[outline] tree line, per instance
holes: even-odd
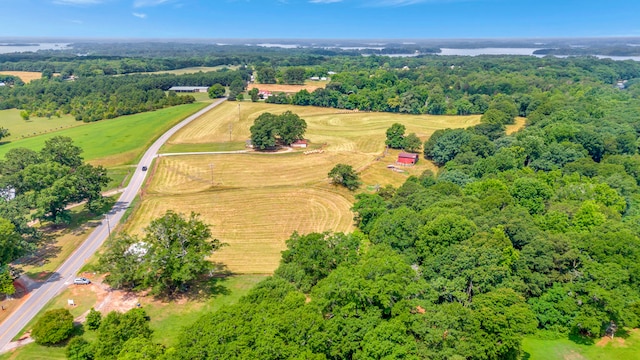
[[[168,74],[146,75],[81,77],[74,81],[66,81],[60,77],[43,78],[24,85],[0,88],[0,109],[18,108],[24,110],[24,117],[28,119],[29,115],[49,117],[64,114],[74,115],[77,120],[89,122],[158,109],[164,107],[195,102],[192,95],[181,95],[166,91],[173,86],[210,86],[216,84],[232,87],[236,93],[243,90],[250,76],[247,69],[237,71],[223,70],[214,72],[179,75]]]
[[[9,294],[13,293],[12,278],[8,264],[15,260],[36,250],[40,244],[42,237],[36,228],[29,225],[29,221],[36,220],[43,222],[66,223],[70,222],[70,211],[66,208],[69,204],[85,202],[88,210],[96,214],[105,203],[100,190],[109,182],[106,169],[101,166],[96,167],[84,162],[81,156],[82,149],[74,145],[71,138],[56,136],[46,141],[44,147],[38,152],[23,148],[11,149],[0,163],[0,293]]]

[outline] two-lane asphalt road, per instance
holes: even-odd
[[[77,273],[85,263],[97,250],[109,235],[110,224],[118,224],[120,220],[140,189],[146,176],[146,171],[142,171],[142,166],[149,166],[163,144],[174,134],[189,123],[220,104],[227,99],[220,99],[198,112],[192,115],[173,127],[156,140],[145,153],[139,163],[127,187],[115,205],[108,214],[106,219],[92,232],[84,243],[78,247],[75,251],[56,271],[50,278],[28,294],[26,299],[0,326],[0,353],[4,352],[7,345],[45,305],[65,288],[72,283]]]

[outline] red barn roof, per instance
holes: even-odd
[[[398,159],[402,159],[400,158],[407,159],[412,159],[416,161],[419,159],[419,155],[418,154],[408,153],[401,153],[398,155]]]

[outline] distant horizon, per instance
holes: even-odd
[[[635,16],[640,12],[640,3],[626,0],[563,0],[354,0],[224,0],[215,2],[202,0],[2,0],[3,14],[14,14],[3,19],[3,37],[34,37],[100,39],[354,39],[460,39],[533,38],[544,39],[567,38],[619,38],[640,36],[640,27]]]

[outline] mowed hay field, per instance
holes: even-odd
[[[381,113],[357,113],[325,108],[301,107],[245,102],[227,102],[214,109],[177,133],[163,151],[167,153],[177,149],[210,144],[212,148],[225,144],[244,143],[250,136],[249,128],[262,112],[280,113],[290,110],[300,115],[309,124],[305,138],[310,139],[312,148],[325,150],[321,153],[304,155],[302,150],[274,153],[259,153],[250,151],[246,153],[161,156],[156,161],[140,207],[133,215],[124,230],[139,234],[151,220],[170,210],[187,214],[193,211],[201,214],[203,220],[212,225],[213,236],[230,245],[213,255],[213,260],[226,264],[231,271],[238,273],[271,273],[277,268],[285,242],[295,230],[301,233],[329,231],[350,231],[354,229],[351,209],[355,194],[330,184],[326,174],[338,163],[349,164],[359,171],[363,182],[362,191],[373,191],[377,185],[401,185],[409,175],[419,175],[426,169],[436,170],[434,165],[422,159],[417,166],[402,168],[397,172],[386,167],[390,164],[394,164],[399,150],[391,150],[385,155],[385,130],[397,121],[406,125],[408,132],[415,132],[425,141],[436,129],[466,127],[478,123],[479,117],[416,116]]]
[[[309,92],[312,92],[319,88],[325,88],[329,81],[308,81],[303,85],[296,85],[274,84],[258,84],[254,83],[248,85],[247,90],[252,90],[250,89],[256,88],[262,91],[269,91],[273,93],[283,92],[286,93],[295,93],[305,89]]]
[[[141,205],[124,231],[139,234],[152,219],[160,216],[169,209],[187,214],[192,211],[201,214],[201,219],[212,226],[212,235],[229,245],[214,255],[212,260],[227,265],[230,270],[236,273],[255,274],[270,273],[274,271],[280,259],[280,252],[286,248],[285,241],[295,231],[302,233],[330,231],[349,231],[353,229],[351,212],[352,198],[347,194],[334,190],[330,186],[318,187],[285,186],[281,187],[239,188],[169,196],[165,195],[145,196]]]
[[[264,112],[278,114],[291,110],[307,121],[308,127],[305,136],[315,145],[326,144],[324,149],[328,151],[353,152],[372,154],[381,154],[384,149],[385,131],[395,122],[405,125],[409,134],[413,132],[424,141],[434,132],[439,129],[467,127],[479,123],[480,115],[458,116],[407,115],[389,113],[357,112],[344,111],[328,108],[279,105],[245,102],[227,102],[209,112],[180,131],[168,142],[169,146],[173,144],[198,144],[232,142],[243,142],[250,137],[250,128],[257,117]],[[231,140],[229,135],[231,130]]]
[[[37,80],[42,78],[42,73],[40,72],[17,71],[0,71],[0,74],[5,75],[9,75],[19,77],[23,82],[28,83],[32,81],[33,80]]]

